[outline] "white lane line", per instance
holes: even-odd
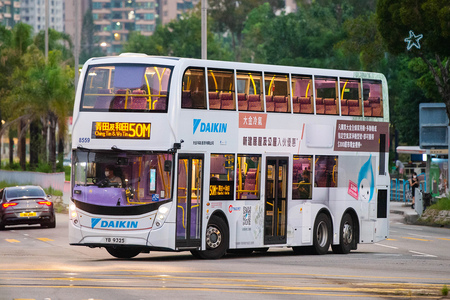
[[[429,236],[418,234],[408,233],[409,235],[414,236],[421,237],[432,238],[436,238],[436,236]]]
[[[376,245],[389,248],[394,249],[400,249],[398,247],[390,246],[376,243],[373,245]]]
[[[437,257],[437,256],[429,254],[419,252],[415,251],[409,250],[410,253],[413,253],[416,254],[411,256],[429,257]]]
[[[375,254],[373,255],[380,256],[396,256],[394,257],[402,256],[402,254],[395,254],[391,253],[393,254],[383,253],[377,253],[379,254]]]

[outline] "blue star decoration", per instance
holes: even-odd
[[[413,46],[417,48],[418,50],[421,47],[419,41],[423,36],[422,34],[416,35],[414,33],[411,29],[409,32],[409,37],[404,39],[405,40],[403,41],[408,43],[407,48],[407,50],[410,50]]]

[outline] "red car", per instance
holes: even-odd
[[[56,222],[53,203],[42,188],[38,186],[18,186],[14,187],[6,187],[0,190],[0,230],[4,229],[6,225],[29,224],[40,224],[44,227],[55,228]]]

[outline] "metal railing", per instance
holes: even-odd
[[[390,200],[393,201],[397,201],[408,202],[412,201],[410,199],[406,199],[406,191],[410,190],[411,189],[410,185],[409,180],[400,179],[396,178],[391,178],[391,191]],[[426,191],[426,177],[425,173],[421,173],[417,177],[423,176],[423,180],[419,181],[419,189],[422,191]]]
[[[43,188],[51,188],[55,190],[64,191],[65,174],[64,172],[56,173],[42,173],[38,172],[18,171],[14,171],[0,170],[0,181],[4,181],[8,183],[18,184],[23,185],[28,184],[41,186]]]

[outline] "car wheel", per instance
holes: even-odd
[[[349,214],[345,214],[342,219],[340,227],[340,241],[339,245],[332,245],[332,249],[334,253],[339,254],[345,254],[349,253],[351,249],[355,239],[354,230],[353,220],[351,216]]]
[[[228,228],[224,220],[220,217],[216,216],[212,216],[208,224],[206,232],[206,250],[202,251],[198,251],[198,255],[202,258],[207,259],[216,259],[220,258],[225,255],[228,248],[228,243],[229,239],[228,234]]]
[[[322,255],[327,253],[330,246],[331,240],[331,222],[328,216],[324,213],[320,213],[317,217],[314,224],[313,241],[313,245],[312,249],[314,254]]]
[[[125,259],[129,259],[134,257],[138,255],[142,250],[141,248],[129,247],[105,247],[108,252],[108,253],[117,258]]]

